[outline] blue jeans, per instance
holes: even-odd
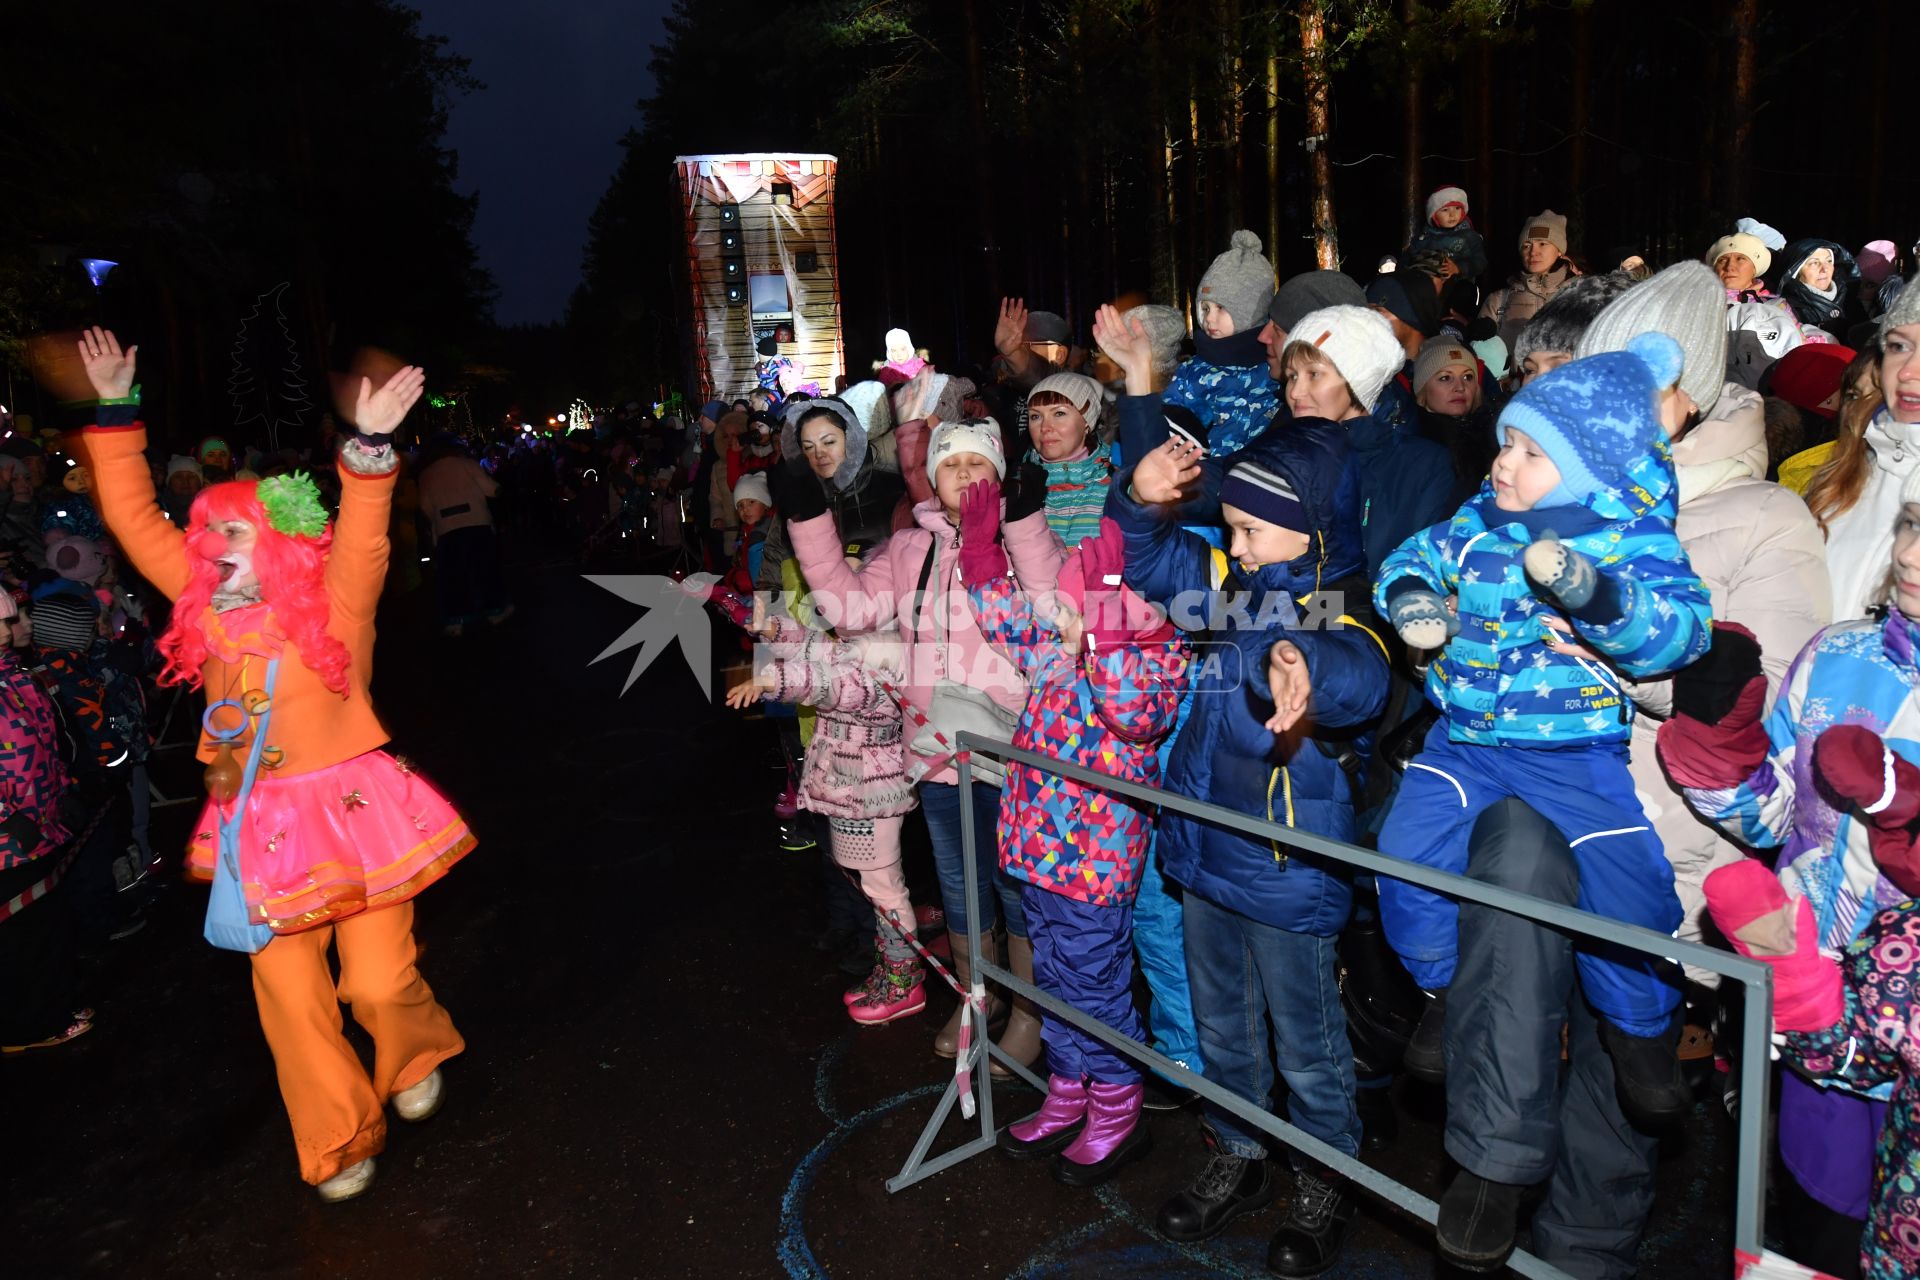
[[[983,934],[1004,919],[1010,936],[1028,937],[1019,884],[998,869],[998,843],[999,789],[977,782],[972,785],[975,828],[976,901],[966,902],[961,826],[959,786],[925,781],[918,786],[922,810],[930,836],[947,928],[961,934],[968,930],[971,910],[977,912]]]
[[[1287,1089],[1287,1119],[1297,1127],[1349,1156],[1358,1154],[1362,1128],[1356,1111],[1353,1058],[1339,997],[1335,939],[1288,931],[1250,919],[1187,890],[1184,916],[1187,965],[1206,1078],[1263,1108],[1270,1107],[1276,1068]],[[1265,1156],[1265,1136],[1244,1126],[1238,1118],[1209,1102],[1206,1116],[1222,1150],[1245,1159]],[[1305,1158],[1294,1156],[1295,1167],[1303,1167]]]

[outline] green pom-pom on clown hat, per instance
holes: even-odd
[[[267,513],[270,527],[278,533],[291,536],[321,537],[326,529],[328,515],[316,485],[306,472],[294,472],[258,481],[255,494]]]

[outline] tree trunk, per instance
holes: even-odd
[[[1423,150],[1422,129],[1424,108],[1422,78],[1422,55],[1417,43],[1416,26],[1419,16],[1419,0],[1402,0],[1402,48],[1406,60],[1404,94],[1403,151],[1403,207],[1406,241],[1418,234],[1424,218],[1424,197],[1421,155]]]
[[[1243,67],[1237,44],[1239,36],[1238,5],[1234,0],[1221,0],[1218,13],[1218,33],[1221,46],[1219,72],[1226,91],[1221,100],[1221,137],[1228,160],[1221,170],[1231,173],[1226,205],[1226,223],[1231,230],[1245,226],[1245,160],[1243,144],[1245,105],[1242,81]]]
[[[1867,221],[1877,235],[1882,224],[1887,129],[1886,122],[1889,111],[1890,52],[1896,40],[1890,0],[1877,0],[1874,15],[1873,57],[1870,84],[1871,101],[1868,115],[1870,143],[1863,167],[1867,177],[1866,208]]]
[[[1312,185],[1312,220],[1317,266],[1322,269],[1339,269],[1339,244],[1334,208],[1330,156],[1328,152],[1331,109],[1331,91],[1326,49],[1326,26],[1323,0],[1311,0],[1301,7],[1299,20],[1303,57],[1307,123]]]
[[[989,300],[996,305],[1002,295],[999,271],[999,250],[994,231],[992,152],[984,114],[985,90],[977,0],[963,0],[968,86],[968,110],[975,185],[970,202],[975,209],[978,241],[976,247]]]
[[[1072,136],[1073,181],[1067,196],[1064,263],[1067,274],[1064,313],[1077,330],[1083,323],[1090,326],[1093,307],[1091,299],[1085,296],[1091,273],[1090,252],[1093,229],[1089,206],[1092,183],[1086,131],[1074,130]],[[1082,48],[1082,32],[1079,12],[1075,11],[1069,22],[1070,82],[1076,103],[1087,101],[1087,86]]]
[[[1728,168],[1723,190],[1730,212],[1738,215],[1748,212],[1752,149],[1753,117],[1757,76],[1757,44],[1758,0],[1735,0],[1730,25],[1733,47],[1732,99],[1729,105],[1729,145],[1727,151]]]
[[[1473,140],[1474,150],[1472,203],[1475,215],[1484,234],[1495,221],[1493,190],[1493,160],[1492,89],[1494,76],[1492,40],[1487,32],[1479,32],[1477,40],[1476,69],[1473,81]]]
[[[1150,114],[1152,126],[1143,151],[1149,180],[1150,207],[1148,211],[1150,297],[1153,302],[1176,305],[1178,298],[1178,277],[1171,229],[1174,224],[1172,173],[1174,151],[1171,132],[1167,127],[1163,60],[1160,55],[1161,19],[1158,0],[1146,0],[1142,33],[1145,39],[1152,110]]]
[[[1699,161],[1695,166],[1698,185],[1695,204],[1697,223],[1688,230],[1696,230],[1719,221],[1715,214],[1722,211],[1714,199],[1716,183],[1722,171],[1722,155],[1719,144],[1725,107],[1721,105],[1705,113],[1705,128],[1701,131]],[[1717,85],[1725,60],[1723,54],[1724,40],[1708,39],[1707,44],[1707,64],[1700,84]]]
[[[1588,161],[1587,136],[1589,125],[1589,102],[1591,67],[1591,29],[1592,9],[1590,5],[1579,5],[1572,12],[1573,69],[1570,120],[1569,194],[1571,223],[1583,228],[1587,226],[1585,196],[1588,181],[1587,167]]]
[[[1278,246],[1280,235],[1280,140],[1279,136],[1280,64],[1277,34],[1270,41],[1266,63],[1266,154],[1265,159],[1268,226],[1267,239],[1268,256],[1277,264],[1281,261]]]
[[[1199,264],[1210,259],[1201,257],[1213,224],[1212,183],[1202,181],[1202,135],[1197,87],[1190,74],[1187,107],[1187,131],[1186,216],[1184,220],[1187,232],[1183,260],[1186,269],[1182,276],[1180,305],[1192,315],[1190,293],[1198,284]]]

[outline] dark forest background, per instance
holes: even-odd
[[[0,333],[15,382],[26,375],[28,334],[103,317],[158,348],[145,378],[156,422],[178,436],[231,427],[239,322],[281,281],[279,337],[306,370],[337,369],[364,343],[386,347],[449,375],[479,421],[515,403],[549,411],[575,397],[648,400],[683,383],[671,262],[680,249],[670,159],[681,152],[828,151],[840,156],[838,207],[844,322],[851,365],[879,355],[885,329],[901,324],[949,368],[984,359],[999,294],[1065,313],[1084,339],[1094,305],[1123,293],[1182,303],[1235,226],[1259,232],[1284,278],[1330,255],[1359,275],[1405,240],[1432,186],[1466,187],[1499,276],[1512,270],[1519,222],[1546,205],[1571,215],[1574,256],[1604,266],[1631,249],[1659,262],[1695,255],[1743,213],[1797,235],[1909,243],[1920,231],[1920,176],[1905,162],[1893,88],[1900,27],[1892,1],[1534,0],[682,0],[650,62],[658,85],[593,218],[579,288],[562,323],[497,329],[443,134],[450,104],[480,87],[407,8],[380,0],[330,0],[267,6],[212,0],[187,6],[13,6],[0,63]],[[76,263],[89,255],[122,263],[97,291]]]

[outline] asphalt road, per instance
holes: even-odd
[[[424,971],[470,1045],[449,1067],[443,1113],[418,1128],[396,1122],[373,1189],[360,1200],[328,1207],[300,1182],[242,957],[212,950],[198,936],[205,891],[181,885],[162,894],[146,930],[118,946],[91,994],[101,1020],[83,1042],[0,1064],[7,1130],[0,1167],[7,1275],[38,1277],[834,1277],[1255,1277],[1281,1209],[1266,1210],[1201,1248],[1172,1247],[1151,1232],[1153,1212],[1201,1161],[1195,1113],[1152,1117],[1157,1152],[1094,1194],[1056,1186],[1042,1164],[1015,1165],[989,1153],[895,1196],[884,1190],[932,1109],[946,1069],[927,1049],[950,999],[937,994],[927,1015],[885,1028],[854,1030],[836,998],[845,980],[809,943],[820,926],[818,861],[774,847],[769,802],[778,785],[768,727],[708,706],[678,657],[663,657],[622,697],[628,657],[588,665],[641,611],[582,579],[576,566],[519,559],[512,576],[522,611],[503,628],[452,642],[432,633],[422,593],[388,602],[377,655],[376,700],[399,745],[457,800],[482,838],[478,851],[418,900]],[[1666,1156],[1642,1276],[1724,1276],[1730,1255],[1732,1128],[1717,1108],[1702,1107]],[[1369,1203],[1336,1277],[1429,1277],[1437,1271],[1420,1225],[1389,1207]],[[1435,1099],[1401,1088],[1403,1135],[1376,1163],[1436,1198],[1444,1185]],[[164,811],[157,835],[179,848],[193,806]],[[1015,1119],[1038,1100],[1022,1087],[1000,1089],[1001,1115]],[[162,782],[184,794],[195,772],[174,763]],[[962,1139],[954,1120],[938,1146]]]

